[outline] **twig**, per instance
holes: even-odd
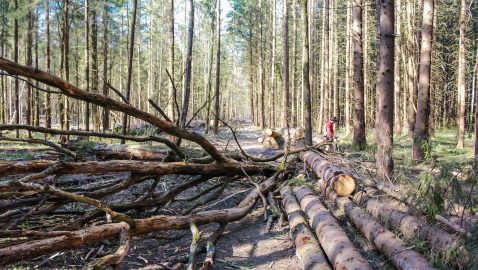
[[[167,121],[172,122],[172,121],[164,112],[152,99],[148,99],[148,101],[152,107],[160,113],[163,118]]]
[[[200,233],[197,227],[194,223],[192,223],[190,224],[190,228],[192,235],[192,241],[191,243],[189,257],[187,270],[192,270],[194,265],[194,262],[196,258],[197,250],[199,241],[201,237]]]
[[[107,86],[117,94],[125,103],[130,104],[130,103],[126,97],[116,88],[109,83],[109,82],[104,79],[103,79]]]
[[[28,84],[32,87],[40,91],[53,94],[62,94],[62,92],[58,91],[54,91],[41,88],[35,85],[31,82],[18,76],[13,75],[6,73],[4,73],[0,72],[0,76],[7,76],[12,77],[16,79],[20,80]]]
[[[268,204],[266,199],[262,192],[262,191],[259,185],[252,180],[251,178],[243,168],[242,165],[240,167],[243,173],[247,178],[252,185],[255,186],[256,189],[258,193],[262,200],[264,208],[264,220],[265,222],[268,218],[267,208]]]

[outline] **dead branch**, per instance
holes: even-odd
[[[13,75],[17,75],[22,76],[39,81],[46,84],[59,89],[67,96],[80,100],[92,103],[111,110],[119,111],[147,122],[157,127],[170,135],[192,141],[198,144],[216,160],[220,162],[226,162],[231,161],[226,158],[214,147],[212,143],[199,134],[190,132],[184,129],[178,127],[170,122],[161,119],[149,113],[140,110],[130,105],[115,100],[103,95],[85,91],[58,77],[46,72],[33,68],[18,64],[0,57],[0,68]]]
[[[192,223],[190,224],[190,228],[192,235],[192,241],[190,246],[190,250],[188,263],[187,270],[192,270],[194,266],[194,264],[196,257],[198,246],[199,241],[201,237],[201,235],[197,227],[194,223]]]
[[[152,99],[149,99],[148,101],[154,109],[158,111],[165,120],[169,122],[173,122],[172,121],[164,112],[160,107],[160,106],[155,103]]]
[[[216,246],[215,248],[216,243],[219,238],[223,233],[227,227],[227,223],[220,223],[220,225],[218,229],[208,238],[206,246],[206,257],[200,270],[204,270],[208,269],[212,266],[214,262],[214,258],[216,251]]]
[[[38,256],[49,254],[59,251],[75,249],[87,244],[93,243],[101,240],[113,238],[120,233],[124,223],[110,223],[100,225],[92,226],[79,230],[70,232],[69,235],[31,241],[3,248],[0,248],[0,265],[4,265],[22,260],[34,258]],[[206,211],[186,216],[167,216],[161,215],[143,219],[134,219],[136,227],[131,230],[131,236],[135,236],[157,231],[161,231],[175,229],[187,229],[191,223],[201,225],[211,223],[222,223],[235,221],[241,219],[250,212],[260,197],[256,190],[252,190],[240,204],[236,207],[227,209]],[[273,189],[276,183],[276,176],[270,178],[261,184],[261,190],[267,192]]]

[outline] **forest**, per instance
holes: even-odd
[[[0,269],[276,269],[478,269],[478,0],[25,0],[0,0]]]

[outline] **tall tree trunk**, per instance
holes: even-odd
[[[276,87],[275,82],[276,84],[275,76],[276,46],[276,0],[270,0],[271,9],[271,13],[272,21],[271,19],[272,29],[272,35],[271,62],[271,66],[270,89],[270,120],[269,127],[275,127],[275,101]]]
[[[175,42],[174,37],[175,39],[174,28],[175,30],[174,23],[174,0],[170,0],[169,13],[169,36],[168,34],[169,42],[169,69],[168,71],[171,77],[168,81],[169,81],[169,91],[167,107],[168,114],[174,123],[176,121],[176,116],[174,104],[176,99],[175,87],[174,83],[175,73],[175,64],[174,66],[175,58]]]
[[[103,19],[103,25],[104,29],[103,36],[103,95],[108,96],[109,94],[109,88],[106,81],[111,79],[108,76],[108,60],[109,55],[108,22],[109,18],[108,13],[108,2],[104,0]],[[109,109],[103,107],[103,120],[102,118],[103,126],[103,133],[110,129],[110,114]]]
[[[292,126],[294,127],[298,125],[298,118],[299,112],[298,114],[297,97],[297,75],[296,71],[297,63],[297,54],[296,56],[297,48],[297,11],[296,7],[297,5],[296,0],[293,0],[291,9],[292,11],[293,28],[292,33],[293,37],[292,46],[292,70],[291,93],[291,100],[292,106],[291,110]]]
[[[401,79],[400,75],[401,43],[401,26],[400,28],[401,18],[400,14],[401,12],[401,0],[396,0],[396,8],[395,31],[395,53],[398,57],[395,57],[394,70],[395,74],[394,77],[395,107],[394,106],[395,114],[395,133],[400,136],[402,131],[401,112],[400,107],[401,101],[400,97],[401,93],[400,88]]]
[[[136,17],[138,6],[138,0],[133,0],[133,12],[131,21],[130,36],[129,40],[128,61],[127,79],[126,88],[126,99],[128,103],[130,100],[131,89],[132,73],[133,63],[134,45],[135,33],[136,21]],[[126,135],[127,131],[128,119],[128,115],[124,113],[123,117],[122,128],[122,135]],[[121,140],[121,144],[125,144],[125,140]]]
[[[207,100],[206,123],[206,129],[205,133],[207,134],[209,132],[210,122],[211,103],[212,99],[211,95],[212,89],[212,72],[214,53],[214,46],[209,46],[209,54],[207,82],[207,92],[206,96]],[[213,40],[214,32],[215,31],[214,24],[214,19],[215,18],[211,17],[211,40]],[[252,72],[251,75],[252,77]]]
[[[64,15],[63,22],[62,32],[63,38],[63,49],[62,53],[63,57],[63,66],[64,78],[69,82],[69,31],[70,27],[69,18],[69,0],[63,0],[63,17]],[[61,120],[60,121],[62,128],[67,130],[70,128],[69,103],[69,97],[64,96],[59,98],[61,99],[60,106],[60,116]],[[63,137],[62,140],[64,141],[67,137]]]
[[[308,0],[302,0],[302,20],[303,24],[302,31],[303,44],[302,53],[302,71],[303,96],[304,116],[303,118],[305,130],[305,145],[312,145],[312,133],[311,96],[310,90],[309,69],[309,41],[308,24],[309,26],[308,17]]]
[[[412,158],[414,160],[422,160],[426,158],[429,153],[429,134],[428,132],[430,104],[429,96],[430,90],[431,59],[433,31],[434,5],[434,0],[424,0],[423,13],[423,22],[421,38],[420,65],[418,92],[418,99],[416,120],[414,132]]]
[[[289,39],[288,34],[289,36],[289,31],[288,22],[289,24],[288,15],[288,0],[283,0],[283,12],[284,16],[283,21],[283,77],[283,104],[282,113],[283,111],[282,120],[282,128],[288,128],[290,121],[290,105],[289,98],[290,100],[289,85]]]
[[[15,7],[14,28],[14,62],[18,64],[18,60],[19,54],[18,56],[19,44],[18,46],[19,38],[19,37],[18,17],[19,11],[18,0],[15,0],[14,3]],[[19,81],[16,77],[15,80],[15,103],[14,101],[15,107],[15,122],[16,124],[20,124],[20,109],[19,94],[20,96],[19,89]],[[19,130],[16,130],[16,137],[19,138]]]
[[[92,59],[92,84],[91,88],[93,93],[99,94],[99,72],[98,67],[99,69],[98,62],[98,36],[97,13],[97,8],[99,4],[95,3],[91,11],[92,20],[91,25],[91,47],[92,51],[91,55]],[[100,119],[99,110],[98,106],[93,104],[92,107],[92,115],[93,129],[98,133],[100,129]]]
[[[412,13],[414,2],[415,1],[407,0],[406,9],[407,33],[407,55],[408,53],[407,62],[407,77],[409,97],[408,104],[408,132],[411,137],[414,131],[415,122],[416,116],[416,109],[417,101],[416,103],[417,93],[417,89],[415,84],[416,80],[415,63],[415,47],[414,38],[415,34],[413,30],[414,21],[414,17]]]
[[[260,49],[259,58],[259,62],[260,67],[259,76],[259,100],[260,104],[259,111],[259,120],[260,126],[263,130],[265,127],[265,104],[264,106],[265,100],[265,87],[264,82],[265,84],[264,71],[264,59],[263,36],[263,13],[262,0],[259,0],[259,24],[260,22],[259,29],[259,51]]]
[[[354,131],[354,135],[353,144],[361,150],[365,148],[366,144],[365,117],[364,90],[364,67],[362,43],[363,43],[362,36],[362,0],[354,0],[353,11],[353,44],[354,78],[354,115],[353,119]]]
[[[325,48],[327,40],[326,23],[326,17],[328,13],[328,9],[327,8],[326,3],[323,3],[322,10],[322,22],[321,31],[322,35],[321,40],[320,66],[320,100],[318,120],[318,134],[319,136],[323,134],[324,118],[324,113],[326,100],[325,96],[326,78],[327,80],[326,73],[326,65],[327,63],[325,58],[326,52],[326,48]]]
[[[465,0],[461,0],[461,4],[459,24],[459,40],[458,63],[458,77],[457,81],[458,95],[458,112],[457,116],[458,132],[458,137],[457,148],[462,149],[464,146],[465,124],[466,96],[466,82],[465,78],[466,68],[466,61],[465,40],[467,8],[466,2]]]
[[[216,15],[216,40],[217,44],[216,65],[216,74],[215,97],[215,111],[214,130],[214,134],[218,134],[218,128],[220,113],[220,74],[221,52],[221,8],[220,1],[222,0],[217,0]]]
[[[89,35],[90,37],[89,30],[89,12],[90,6],[89,0],[85,0],[84,4],[85,12],[84,18],[85,28],[85,52],[84,50],[85,56],[85,80],[86,88],[85,86],[86,91],[90,91],[90,49]],[[90,105],[87,101],[85,104],[85,130],[89,132],[90,124],[90,120],[91,116],[90,109]]]
[[[394,1],[390,0],[383,0],[380,6],[380,30],[379,28],[380,37],[378,51],[377,83],[378,105],[378,110],[376,116],[376,124],[375,124],[377,135],[377,172],[380,177],[391,179],[393,172],[393,159],[392,154],[393,150],[394,98],[394,93],[393,89],[394,81]]]
[[[46,44],[45,43],[46,50],[46,70],[49,74],[51,71],[51,55],[50,32],[50,19],[49,21],[50,13],[50,9],[49,0],[45,0],[45,26]],[[52,121],[51,108],[51,95],[48,91],[46,94],[45,105],[45,124],[47,128],[51,128]],[[49,90],[49,86],[47,86],[46,89]]]
[[[185,127],[187,119],[187,115],[189,106],[189,102],[191,89],[192,65],[192,52],[193,48],[194,26],[194,0],[190,0],[188,1],[190,8],[189,15],[188,36],[187,53],[186,58],[185,81],[183,94],[182,111],[180,118],[180,126]]]
[[[348,0],[347,3],[346,27],[346,40],[345,73],[345,130],[347,134],[350,130],[350,126],[351,122],[350,115],[350,88],[351,84],[350,83],[351,75],[350,75],[352,67],[351,46],[351,38],[352,40],[351,34],[353,26],[351,22],[351,17],[352,13],[351,10],[351,6],[353,6],[353,0]]]
[[[27,16],[26,20],[27,20],[26,51],[26,65],[31,67],[33,64],[33,54],[32,50],[33,40],[33,17],[31,7],[28,7]],[[31,79],[28,79],[27,88],[27,99],[26,124],[31,126],[32,122],[32,83]],[[28,132],[28,137],[31,138],[31,132]]]
[[[474,83],[472,91],[475,91],[475,132],[474,153],[475,169],[477,169],[478,167],[478,92],[477,94],[478,88],[478,44],[477,44],[475,56],[474,77]]]
[[[254,93],[254,70],[253,47],[254,46],[253,41],[252,21],[251,17],[252,15],[249,16],[250,20],[249,22],[250,24],[248,41],[249,51],[249,92],[250,106],[250,110],[252,122],[254,124],[256,124],[256,119],[257,115],[255,114]]]

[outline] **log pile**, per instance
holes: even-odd
[[[263,136],[262,136],[258,138],[258,142],[265,148],[276,150],[278,150],[282,148],[285,142],[284,137],[278,132],[271,129],[266,129],[264,132]]]

